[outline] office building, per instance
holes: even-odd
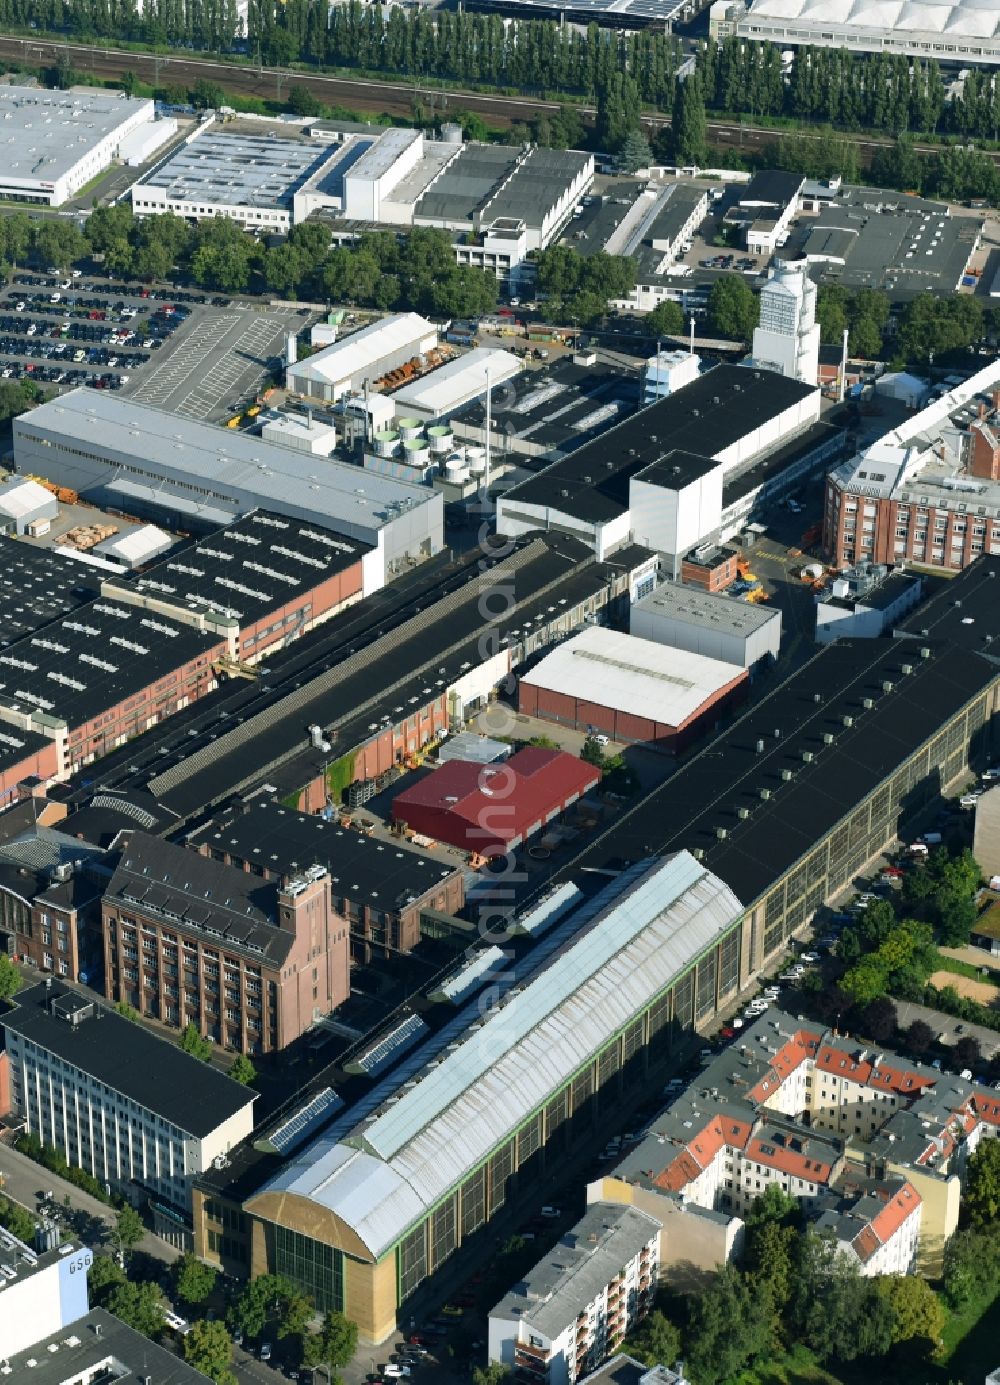
[[[123,840],[120,861],[103,899],[105,939],[105,995],[177,1029],[193,1023],[201,1034],[228,1050],[249,1053],[273,1052],[286,1047],[348,997],[349,956],[348,923],[333,909],[330,877],[325,868],[310,863],[277,884],[137,831]]]
[[[583,1142],[596,1142],[598,1115],[603,1125],[621,1101],[634,1101],[696,1021],[738,988],[741,904],[684,852],[663,860],[635,864],[587,899],[575,891],[576,906],[552,921],[541,945],[489,983],[504,999],[485,1014],[480,998],[470,997],[450,1022],[428,1037],[355,1105],[335,1114],[331,1123],[278,1166],[241,1171],[232,1191],[222,1173],[207,1176],[196,1198],[196,1245],[201,1255],[227,1207],[237,1207],[250,1222],[242,1242],[250,1275],[276,1270],[313,1295],[318,1309],[339,1308],[358,1324],[363,1339],[381,1341],[394,1329],[399,1307],[506,1206],[516,1185],[518,1198]]]
[[[132,1201],[149,1196],[186,1213],[190,1209],[192,1181],[252,1132],[255,1093],[100,1002],[93,995],[50,980],[21,991],[1,1019],[10,1067],[11,1113],[45,1146],[59,1151],[71,1166],[85,1170],[101,1183]]]
[[[27,799],[11,807],[0,819],[5,835],[0,847],[0,933],[6,954],[21,963],[75,981],[98,977],[102,965],[103,943],[100,916],[100,899],[112,869],[103,850],[34,819],[35,799]]]
[[[301,361],[290,363],[286,370],[286,388],[289,393],[328,403],[335,403],[343,395],[361,391],[391,370],[425,356],[437,346],[437,330],[431,323],[414,313],[400,313],[372,322]]]
[[[272,801],[262,790],[190,834],[188,843],[203,854],[277,884],[295,875],[299,863],[309,860],[328,869],[333,907],[349,924],[352,955],[359,962],[411,952],[421,939],[421,917],[427,910],[456,915],[464,904],[464,876],[457,866],[449,866],[404,842],[386,842],[322,816],[299,812]]]
[[[1000,364],[992,362],[832,471],[827,478],[823,523],[823,547],[838,568],[867,563],[893,565],[910,562],[951,572],[966,567],[983,554],[1000,554]]]
[[[816,287],[804,265],[779,264],[770,274],[759,294],[759,323],[753,332],[752,357],[756,364],[811,385],[818,384],[818,363],[821,328],[816,321]]]
[[[660,1224],[648,1214],[628,1206],[594,1203],[560,1240],[488,1314],[488,1358],[545,1385],[573,1385],[615,1352],[652,1305],[657,1285]]]
[[[637,742],[676,755],[737,704],[749,689],[745,667],[684,649],[594,626],[556,647],[518,680],[518,711],[580,730],[592,729],[619,743]]]
[[[747,248],[751,253],[770,256],[786,242],[790,234],[791,224],[798,211],[805,180],[801,175],[775,169],[757,171],[746,186],[737,190],[735,204],[724,214],[727,224],[739,227],[745,236]]]
[[[6,1230],[0,1228],[0,1273],[3,1283],[0,1299],[0,1362],[5,1363],[43,1338],[64,1331],[68,1325],[88,1312],[89,1304],[87,1277],[93,1258],[92,1251],[72,1240],[45,1250],[43,1240],[32,1246],[22,1242]]]
[[[641,638],[750,670],[766,659],[778,659],[782,628],[781,610],[715,594],[699,585],[690,584],[663,583],[630,608],[630,633]]]
[[[393,820],[428,838],[445,841],[479,857],[503,856],[528,840],[600,783],[601,771],[565,752],[529,745],[501,764],[484,766],[467,760],[450,760],[394,797],[391,810]]]
[[[310,455],[245,434],[163,412],[102,390],[76,389],[16,419],[14,443],[16,467],[22,473],[40,475],[108,507],[175,522],[180,528],[225,526],[255,509],[318,525],[378,550],[367,560],[384,581],[407,566],[409,558],[419,559],[439,551],[443,542],[443,501],[434,492],[381,476],[361,476],[356,466],[330,459],[319,466]]]
[[[121,93],[104,92],[92,89],[50,90],[31,87],[4,86],[0,91],[0,196],[9,201],[61,206],[112,164],[123,141],[135,130],[153,124],[155,104],[149,99],[132,99]]]

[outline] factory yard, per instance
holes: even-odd
[[[187,418],[217,422],[222,421],[255,395],[266,376],[282,362],[287,332],[301,333],[314,318],[308,309],[249,307],[226,303],[223,307],[206,307],[192,316],[185,329],[157,359],[155,372],[143,373],[129,390],[130,398]]]

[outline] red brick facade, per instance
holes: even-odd
[[[346,604],[361,597],[363,584],[362,564],[358,562],[335,574],[308,591],[302,593],[291,601],[271,611],[264,617],[241,628],[239,640],[240,657],[245,660],[255,659],[274,645],[296,633],[300,633],[329,618]]]

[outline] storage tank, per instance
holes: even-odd
[[[474,476],[484,476],[486,471],[486,448],[479,446],[472,446],[466,449],[466,459],[469,471]]]
[[[404,459],[409,465],[420,466],[427,465],[430,459],[430,453],[426,442],[421,438],[404,438],[402,445]]]
[[[421,420],[411,417],[405,417],[397,420],[397,427],[400,435],[403,440],[415,438],[421,433],[423,426]]]
[[[447,426],[437,425],[427,429],[427,436],[432,454],[439,455],[451,451],[454,445],[454,438],[451,430]]]
[[[440,137],[442,142],[449,144],[463,144],[463,129],[460,124],[453,122],[447,122],[441,124],[440,131]]]
[[[375,434],[374,443],[376,455],[388,457],[393,455],[398,441],[398,434],[393,430],[384,430]]]
[[[461,453],[456,452],[447,457],[443,463],[442,474],[445,480],[455,484],[460,484],[468,478],[468,470],[465,464],[465,460]]]

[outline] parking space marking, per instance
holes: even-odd
[[[153,405],[163,405],[198,370],[203,367],[206,355],[214,350],[240,319],[237,314],[223,314],[204,321],[197,322],[190,334],[180,340],[165,362],[158,362],[150,375],[131,395],[136,401]]]
[[[243,393],[238,387],[244,380],[254,384],[265,372],[267,358],[274,354],[274,346],[283,337],[286,325],[284,318],[257,316],[244,327],[245,317],[240,323],[242,330],[220,344],[222,352],[200,379],[196,387],[174,406],[174,411],[183,417],[204,418],[216,411],[229,395]]]

